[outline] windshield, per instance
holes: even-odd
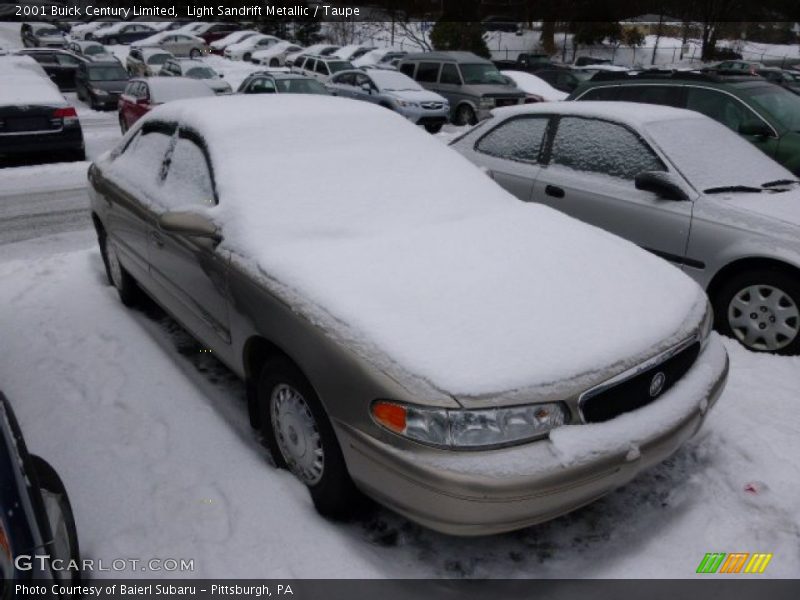
[[[119,81],[128,79],[128,75],[125,69],[120,66],[106,66],[102,67],[91,67],[89,70],[89,80],[94,81]]]
[[[147,63],[153,65],[159,65],[163,64],[166,60],[170,58],[170,54],[154,54],[147,58]]]
[[[327,63],[331,73],[335,73],[343,70],[354,69],[353,65],[347,61],[331,61]]]
[[[465,84],[491,84],[508,85],[506,78],[500,73],[494,65],[490,64],[462,64],[460,67]]]
[[[41,36],[57,36],[61,34],[57,28],[51,27],[41,27],[36,30],[36,35]]]
[[[777,181],[794,179],[791,173],[746,140],[723,125],[709,118],[689,118],[669,119],[647,123],[645,129],[686,179],[698,190],[717,192],[761,191],[765,184]]]
[[[91,45],[84,47],[83,52],[86,55],[92,55],[107,54],[107,53],[104,47],[100,45]]]
[[[387,71],[383,72],[375,70],[370,73],[372,79],[380,90],[387,91],[418,91],[423,89],[419,84],[407,76],[399,72]]]
[[[748,95],[754,105],[764,111],[783,127],[793,131],[800,131],[800,96],[775,85],[765,85],[748,91]]]
[[[329,93],[326,87],[315,79],[297,79],[279,79],[275,81],[277,88],[280,93],[311,94],[319,94],[328,95]]]
[[[197,79],[205,79],[216,78],[217,74],[211,68],[204,66],[199,67],[193,67],[186,71],[186,76]]]

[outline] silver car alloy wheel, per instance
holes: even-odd
[[[741,290],[733,296],[728,308],[728,318],[731,329],[736,337],[746,346],[755,350],[768,351],[780,350],[791,344],[798,336],[800,325],[800,310],[794,300],[781,289],[768,285],[751,285]]]
[[[61,507],[61,495],[43,489],[41,492],[46,515],[48,520],[52,536],[52,546],[53,554],[50,560],[60,559],[65,564],[71,559],[71,553],[69,533],[64,512]],[[53,571],[54,575],[57,579],[65,579],[69,577],[70,571],[63,569]]]
[[[273,388],[270,401],[272,426],[277,444],[290,471],[305,484],[310,486],[320,482],[324,469],[324,454],[320,432],[310,408],[300,392],[289,384],[279,384]]]
[[[106,253],[110,272],[113,285],[118,289],[121,289],[122,285],[122,268],[120,263],[118,257],[115,245],[112,242],[106,241]]]

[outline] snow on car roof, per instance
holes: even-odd
[[[520,105],[493,109],[492,114],[498,117],[504,118],[511,115],[524,114],[550,113],[590,117],[609,118],[633,126],[640,126],[646,123],[683,118],[706,119],[704,115],[696,112],[662,105],[611,101],[581,101],[576,102],[542,103]]]
[[[47,78],[35,73],[19,69],[15,71],[2,71],[2,86],[0,86],[0,106],[23,105],[46,105],[66,106],[67,102],[55,84]]]
[[[630,243],[543,206],[518,201],[457,153],[397,114],[377,106],[340,98],[280,94],[255,98],[244,96],[175,102],[158,107],[140,120],[171,119],[197,131],[207,142],[220,204],[208,211],[221,226],[222,248],[233,252],[233,261],[336,340],[416,391],[467,396],[502,394],[532,399],[532,386],[575,386],[575,377],[589,377],[604,365],[628,366],[688,336],[699,324],[707,301],[701,289],[683,273]]]
[[[153,77],[145,79],[149,86],[151,97],[155,102],[168,102],[181,99],[213,96],[214,92],[210,87],[201,80],[183,77]]]
[[[556,101],[564,99],[569,95],[554,88],[548,83],[535,75],[525,72],[513,70],[502,70],[502,74],[512,79],[517,86],[527,93],[538,95],[548,101]]]

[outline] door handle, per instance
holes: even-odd
[[[557,186],[551,185],[547,185],[545,188],[545,193],[549,196],[557,198],[563,198],[565,195],[565,191],[561,188]]]
[[[159,233],[155,231],[151,231],[150,236],[152,243],[156,246],[160,248],[164,246],[164,242],[160,234]]]

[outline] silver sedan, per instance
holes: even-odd
[[[521,200],[542,203],[628,239],[680,267],[706,289],[714,306],[716,328],[753,350],[787,354],[800,354],[800,184],[791,173],[720,124],[696,112],[660,106],[627,103],[565,102],[496,110],[492,119],[453,142],[454,148],[483,169],[501,185]]]

